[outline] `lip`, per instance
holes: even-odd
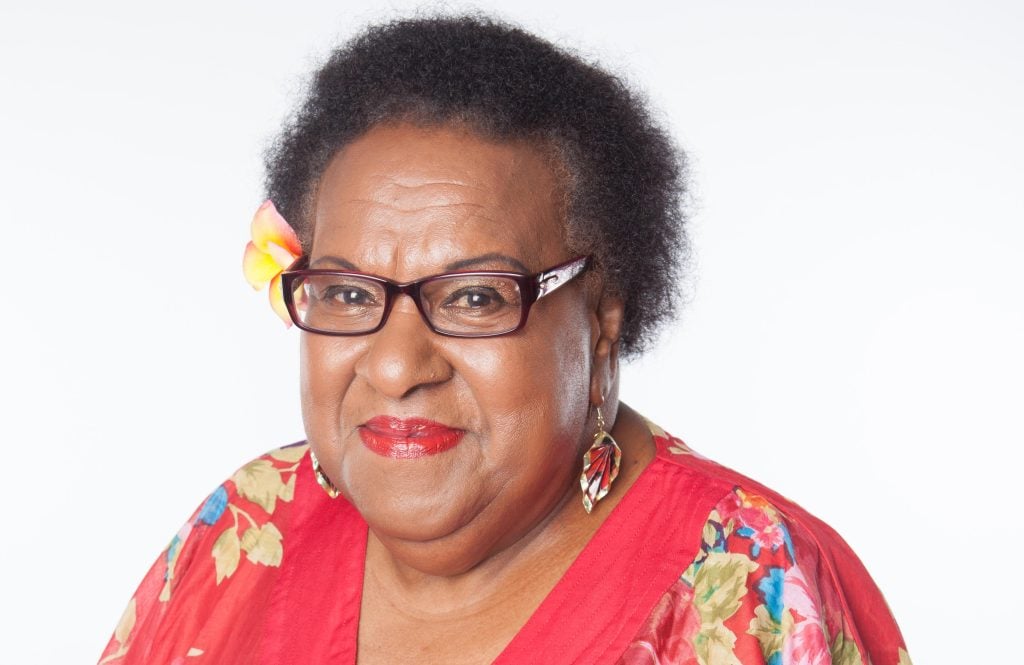
[[[413,459],[438,454],[454,448],[461,440],[465,432],[424,418],[409,418],[405,419],[389,416],[375,416],[358,428],[359,435],[364,445],[378,455],[395,459]]]

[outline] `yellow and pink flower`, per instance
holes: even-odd
[[[251,233],[252,239],[246,246],[243,258],[243,270],[246,280],[258,291],[269,284],[269,297],[272,308],[287,325],[291,326],[291,319],[285,306],[280,274],[302,255],[302,249],[296,233],[279,212],[271,201],[267,200],[259,208],[253,218],[251,225]]]

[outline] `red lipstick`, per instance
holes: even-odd
[[[417,418],[402,419],[388,416],[376,416],[358,428],[359,435],[365,446],[378,455],[398,459],[411,459],[440,453],[455,447],[460,441],[464,432],[427,419]]]

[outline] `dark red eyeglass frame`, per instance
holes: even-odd
[[[361,336],[377,332],[386,324],[397,296],[403,294],[412,298],[423,320],[431,331],[444,336],[464,338],[478,338],[504,336],[519,331],[525,326],[530,309],[537,300],[553,292],[587,270],[591,264],[591,256],[581,256],[531,275],[500,271],[460,271],[435,274],[412,282],[400,283],[377,275],[353,271],[314,269],[307,269],[309,258],[304,256],[300,258],[281,274],[284,300],[290,316],[297,327],[308,332],[333,336]],[[454,276],[506,277],[517,282],[522,300],[520,320],[514,328],[498,332],[478,334],[472,333],[459,333],[438,329],[429,319],[420,297],[421,288],[425,284]],[[295,283],[304,277],[315,275],[353,276],[379,283],[385,290],[384,312],[378,326],[368,330],[357,332],[346,332],[322,330],[305,325],[299,317],[294,300]]]

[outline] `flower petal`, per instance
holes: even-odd
[[[246,246],[243,258],[243,272],[246,279],[254,289],[261,289],[283,270],[272,256],[262,251],[250,241]]]
[[[284,301],[281,274],[275,275],[270,283],[269,293],[270,303],[274,311],[285,323],[288,328],[293,324]]]
[[[303,253],[296,233],[288,223],[280,214],[272,202],[268,199],[259,208],[253,218],[251,225],[252,240],[256,247],[269,254],[268,243],[273,243],[289,252],[294,257],[298,257]]]
[[[294,255],[287,249],[271,241],[267,243],[266,253],[279,265],[281,270],[287,269],[298,257],[298,255]]]

